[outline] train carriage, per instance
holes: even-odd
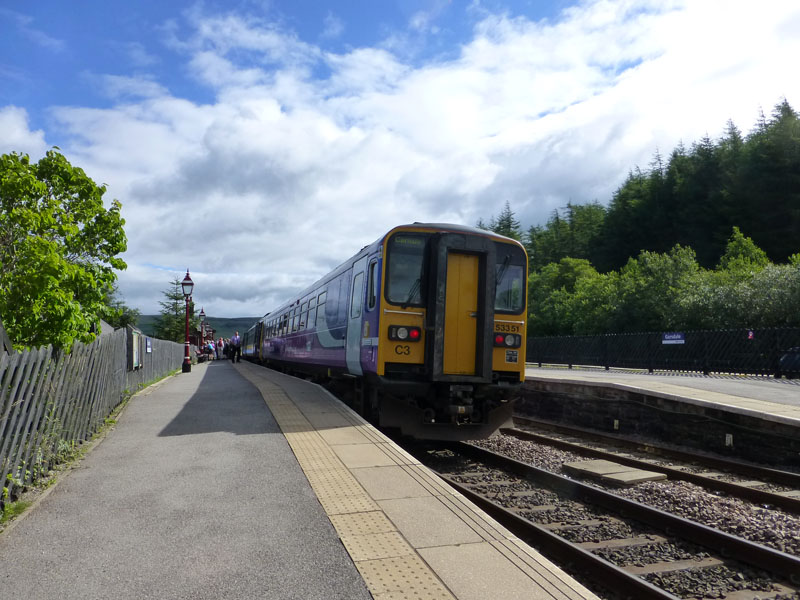
[[[399,428],[404,434],[426,439],[474,439],[488,436],[510,417],[512,403],[524,379],[526,320],[527,255],[519,242],[487,231],[458,225],[418,223],[396,227],[296,297],[264,317],[245,333],[245,357],[284,370],[349,382],[354,406],[381,426]]]

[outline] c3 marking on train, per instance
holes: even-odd
[[[410,346],[406,345],[396,345],[394,350],[396,354],[401,355],[410,355]]]

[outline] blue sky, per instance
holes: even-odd
[[[475,22],[485,15],[495,12],[540,19],[553,17],[568,3],[555,0],[546,2],[522,1],[476,3],[421,0],[345,2],[325,3],[314,0],[188,3],[147,0],[126,3],[95,0],[73,3],[52,0],[21,6],[17,3],[0,3],[0,56],[4,57],[0,66],[0,103],[27,107],[32,128],[47,126],[46,109],[55,105],[110,107],[114,99],[96,85],[96,77],[105,74],[143,74],[164,84],[173,94],[200,102],[213,102],[213,90],[194,79],[185,67],[185,53],[175,46],[182,40],[188,14],[199,11],[209,14],[242,14],[261,21],[316,45],[325,52],[344,53],[354,48],[380,46],[393,37],[403,46],[397,49],[411,65],[423,65],[427,60],[458,56],[458,47],[470,39]],[[324,65],[317,65],[316,75],[324,78],[331,73]]]
[[[783,98],[800,108],[800,79],[794,75],[800,50],[800,5],[794,0],[649,0],[457,1],[429,0],[350,2],[279,1],[211,2],[14,2],[0,0],[0,152],[21,151],[37,158],[54,145],[122,202],[129,244],[119,288],[129,304],[153,314],[169,281],[189,267],[197,284],[195,298],[213,316],[261,315],[396,224],[417,221],[474,223],[498,214],[507,200],[525,227],[545,222],[553,210],[570,202],[608,201],[632,167],[647,166],[656,150],[667,155],[678,143],[719,136],[730,118],[747,134],[762,109],[766,114]]]

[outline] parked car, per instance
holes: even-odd
[[[800,377],[800,346],[787,349],[779,360],[779,371],[788,379]]]

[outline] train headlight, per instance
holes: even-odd
[[[393,326],[395,325],[389,327],[388,335],[390,340],[397,341],[406,341],[415,342],[421,340],[421,328],[408,326]]]

